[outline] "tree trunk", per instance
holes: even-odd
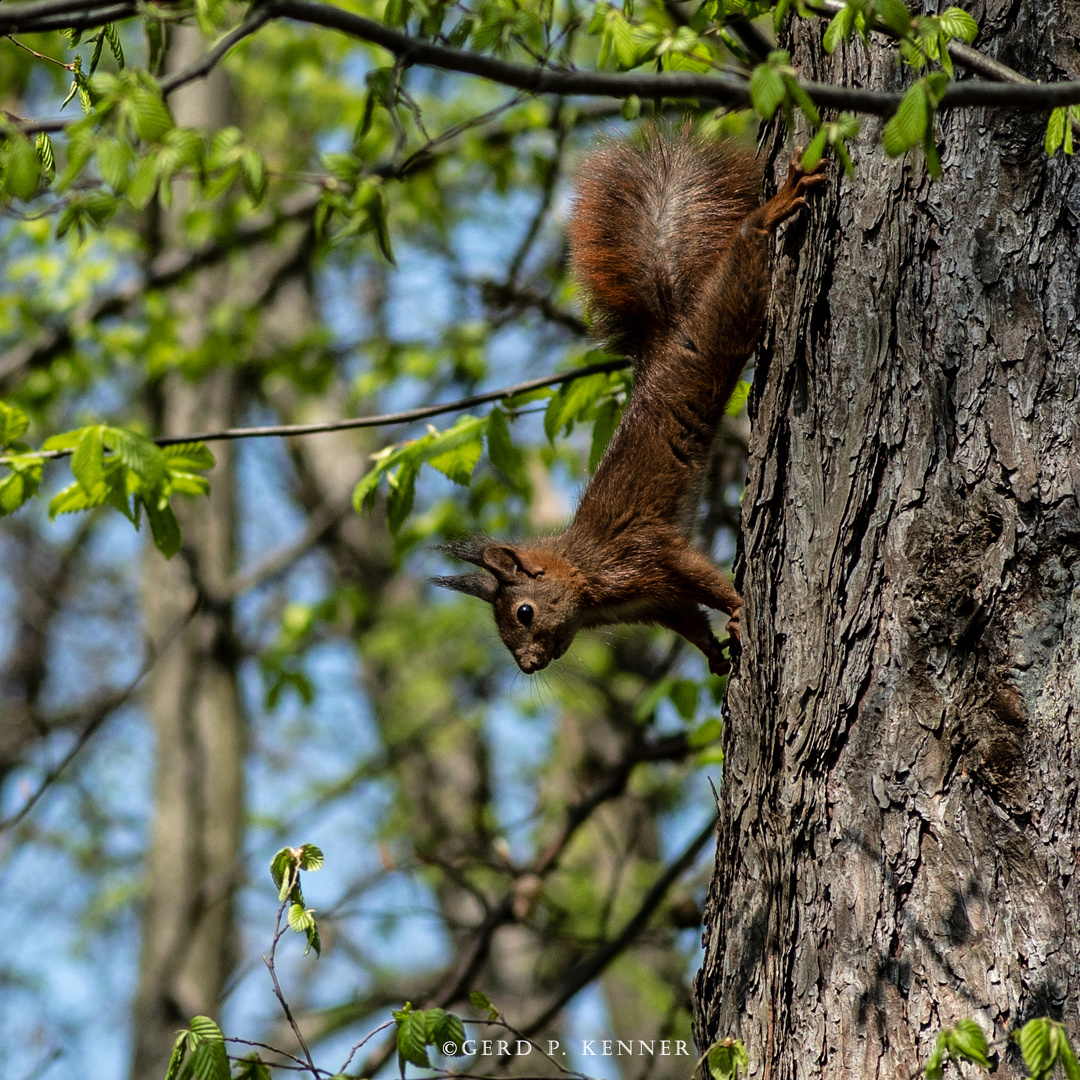
[[[695,987],[699,1049],[729,1035],[745,1041],[755,1076],[905,1077],[924,1064],[939,1029],[971,1016],[998,1042],[1002,1077],[1020,1076],[1019,1059],[1004,1037],[1032,1016],[1051,1015],[1077,1033],[1080,814],[1076,801],[1080,731],[1080,453],[1078,449],[1080,174],[1074,159],[1046,159],[1042,148],[1046,116],[973,112],[942,116],[937,131],[945,176],[931,184],[919,155],[888,161],[874,138],[856,148],[856,177],[834,185],[779,241],[770,324],[759,357],[743,541],[744,648],[730,691],[717,860],[706,917],[704,963]],[[982,27],[976,46],[1036,79],[1076,78],[1080,4],[992,1],[973,13]],[[850,46],[823,58],[818,25],[797,27],[793,61],[806,76],[894,89],[902,82],[891,50]],[[791,148],[775,147],[777,174]]]
[[[243,870],[239,861],[243,816],[243,755],[245,739],[237,679],[238,654],[233,642],[231,603],[213,603],[235,570],[236,516],[232,445],[217,442],[210,500],[176,504],[184,535],[184,551],[169,562],[150,544],[145,559],[143,602],[149,640],[165,650],[148,677],[146,699],[157,741],[154,825],[148,860],[139,979],[134,1011],[133,1080],[164,1076],[176,1031],[197,1014],[216,1015],[236,951],[233,896]],[[154,429],[170,434],[235,425],[238,418],[238,373],[225,365],[195,383],[178,372],[167,375],[160,389],[160,418]],[[226,267],[204,273],[186,290],[173,293],[182,314],[182,343],[194,349],[207,333],[211,308],[225,300],[232,284]],[[228,85],[220,68],[207,79],[184,89],[172,103],[179,124],[219,127],[227,122]],[[173,28],[168,65],[176,71],[200,55],[206,45],[193,28]],[[182,243],[182,229],[176,224],[185,200],[180,196],[180,209],[165,217],[165,234]],[[199,612],[183,626],[199,596]]]

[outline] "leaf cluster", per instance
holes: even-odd
[[[466,1036],[464,1025],[460,1017],[441,1008],[432,1008],[425,1010],[415,1010],[408,1001],[402,1009],[393,1011],[393,1017],[396,1023],[396,1044],[401,1077],[405,1077],[405,1064],[409,1063],[425,1068],[430,1068],[429,1047],[448,1056],[462,1055]]]
[[[279,900],[283,907],[288,905],[287,918],[289,929],[305,935],[307,942],[304,955],[314,949],[317,955],[321,954],[321,940],[317,923],[314,916],[314,910],[305,906],[300,881],[301,871],[315,872],[323,867],[324,857],[322,851],[315,845],[305,844],[296,848],[288,847],[278,850],[271,863],[271,875],[279,891]]]
[[[230,1067],[223,1034],[219,1026],[209,1017],[199,1015],[192,1018],[188,1028],[177,1035],[164,1080],[230,1080]]]
[[[57,493],[49,504],[50,517],[111,505],[138,529],[144,511],[156,546],[169,559],[180,550],[181,529],[170,501],[174,495],[201,496],[209,493],[209,480],[201,474],[214,466],[214,457],[204,443],[194,442],[158,446],[137,432],[104,424],[94,424],[49,437],[40,450],[47,454],[70,453],[74,482]],[[0,462],[10,470],[0,481],[0,514],[13,513],[37,492],[45,458],[18,439],[28,429],[28,417],[20,409],[0,402],[0,447],[4,452]]]

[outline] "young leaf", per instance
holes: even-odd
[[[756,66],[751,77],[750,86],[751,100],[756,111],[766,120],[771,119],[777,108],[785,101],[786,91],[783,77],[775,67],[768,63],[763,63]]]
[[[320,848],[312,844],[303,844],[299,850],[299,865],[301,870],[309,872],[314,872],[322,868],[324,864],[324,855]]]
[[[1049,1074],[1055,1062],[1055,1040],[1052,1040],[1052,1022],[1047,1018],[1043,1017],[1028,1021],[1014,1036],[1020,1047],[1024,1062],[1033,1080],[1041,1080]]]
[[[396,535],[409,515],[414,501],[417,470],[415,465],[407,462],[401,465],[393,472],[388,474],[389,492],[387,502],[387,515],[388,525],[392,534]]]
[[[962,9],[957,7],[950,7],[940,14],[939,20],[942,30],[951,38],[956,38],[968,43],[972,42],[978,34],[979,28],[977,23],[972,16]]]
[[[104,481],[104,445],[102,439],[102,427],[98,424],[85,429],[72,456],[71,468],[76,479],[87,494]]]
[[[13,471],[0,480],[0,517],[12,513],[18,509],[37,493],[40,483],[43,464],[42,459],[27,457],[21,459],[15,458],[7,463]]]
[[[29,420],[25,413],[19,408],[0,402],[0,447],[5,447],[21,437],[28,430]]]
[[[506,415],[502,409],[494,408],[487,418],[487,440],[488,456],[493,466],[513,482],[517,478],[523,461],[523,453],[513,447]]]
[[[423,1011],[408,1013],[398,1021],[397,1042],[398,1053],[403,1060],[424,1068],[431,1067],[426,1048],[427,1038],[427,1021]]]
[[[483,451],[482,435],[489,420],[466,415],[461,417],[451,428],[436,435],[425,449],[424,460],[454,482],[463,486],[468,485],[472,472]]]
[[[710,1073],[714,1080],[736,1080],[741,1072],[745,1072],[748,1066],[748,1055],[742,1042],[732,1038],[728,1038],[712,1046],[708,1054],[707,1062]]]
[[[963,1019],[958,1022],[952,1030],[949,1042],[949,1050],[952,1055],[972,1062],[986,1069],[990,1069],[989,1048],[985,1033],[977,1023],[970,1019]]]
[[[487,1013],[490,1020],[498,1019],[499,1011],[482,991],[475,990],[470,993],[470,1002],[478,1009]]]
[[[37,192],[41,174],[42,162],[33,143],[26,135],[17,134],[9,141],[3,172],[3,189],[10,195],[24,199],[31,199]]]
[[[188,1041],[188,1031],[181,1031],[176,1037],[164,1080],[177,1080],[185,1057]]]
[[[897,156],[904,153],[923,139],[927,129],[929,111],[925,86],[921,80],[908,90],[895,113],[885,126],[883,134],[883,145],[886,153],[891,156]]]
[[[1067,110],[1065,106],[1052,109],[1048,123],[1045,142],[1045,150],[1048,155],[1054,155],[1064,142],[1067,124]]]
[[[167,501],[162,505],[152,498],[148,500],[143,500],[155,545],[168,560],[180,551],[182,543],[181,529],[175,513]]]

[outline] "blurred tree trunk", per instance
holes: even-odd
[[[149,544],[144,562],[144,617],[151,642],[165,642],[165,652],[148,677],[146,700],[158,742],[153,835],[149,852],[131,1076],[140,1080],[163,1076],[176,1032],[195,1014],[216,1015],[236,951],[233,899],[241,871],[239,860],[243,812],[243,758],[245,739],[239,695],[231,602],[218,600],[235,569],[237,520],[232,445],[216,442],[210,501],[178,502],[185,550],[168,562]],[[160,383],[156,429],[168,435],[235,425],[238,421],[239,375],[225,362],[195,383],[177,371]],[[202,273],[188,286],[169,294],[180,311],[182,344],[193,349],[209,335],[211,311],[237,291],[226,266]],[[229,84],[220,68],[174,96],[171,102],[178,125],[218,128],[229,122]],[[172,71],[186,66],[206,49],[202,36],[194,28],[173,28],[167,61]],[[162,215],[165,244],[182,246],[184,197],[178,186],[176,209]],[[168,641],[196,603],[199,610],[178,637]]]
[[[744,652],[730,689],[718,856],[706,920],[706,957],[695,987],[699,1048],[730,1035],[745,1040],[755,1076],[902,1077],[923,1065],[940,1028],[972,1016],[998,1041],[1033,1015],[1063,1018],[1075,1036],[1080,968],[1080,814],[1075,797],[1080,768],[1080,452],[1078,446],[1080,176],[1074,159],[1045,159],[1045,116],[957,111],[942,117],[938,130],[945,177],[931,184],[918,155],[888,162],[874,143],[856,155],[857,177],[837,185],[779,239],[771,323],[759,359],[749,481],[744,506]],[[1035,79],[1076,78],[1077,4],[991,1],[973,11],[983,29],[976,45]],[[895,89],[901,79],[891,52],[855,45],[823,58],[818,27],[806,23],[792,43],[795,64],[806,77]],[[1015,1050],[1002,1050],[1000,1076],[1020,1076]],[[777,176],[791,148],[772,147]]]

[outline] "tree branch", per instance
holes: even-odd
[[[167,96],[182,86],[206,76],[236,44],[254,33],[270,20],[271,14],[266,7],[253,6],[248,15],[239,25],[223,37],[213,48],[184,70],[162,79],[159,85],[163,96]]]
[[[237,428],[157,438],[153,440],[159,447],[199,441],[204,442],[278,436],[296,436],[407,423],[513,397],[537,389],[571,382],[588,375],[620,370],[631,366],[628,359],[614,359],[596,363],[559,374],[547,376],[453,401],[395,413],[310,424],[275,425],[245,428]],[[34,451],[31,456],[47,460],[69,456],[73,450]],[[10,456],[0,456],[0,464],[8,464]]]
[[[611,74],[534,68],[419,40],[377,22],[315,0],[268,0],[267,5],[274,15],[336,30],[383,47],[407,62],[483,77],[490,81],[539,94],[605,96],[620,98],[636,95],[645,98],[674,97],[696,98],[739,107],[751,104],[748,82],[728,76],[676,74]],[[1035,109],[1080,103],[1080,81],[1045,84],[998,84],[979,81],[950,85],[938,107],[942,109],[976,106]],[[800,80],[800,86],[817,105],[884,116],[894,112],[904,95],[900,92],[873,91]]]

